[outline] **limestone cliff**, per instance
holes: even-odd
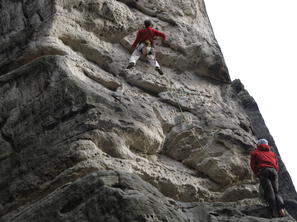
[[[265,125],[256,103],[238,80],[231,82],[226,65],[208,19],[203,0],[57,0],[0,0],[0,206],[0,221],[104,221],[108,222],[125,221],[190,221],[294,221],[297,216],[297,195],[289,175],[282,161],[280,174],[281,188],[290,215],[281,219],[270,219],[264,203],[259,199],[258,182],[252,175],[249,165],[249,151],[254,148],[257,137],[266,137],[278,152],[273,139]],[[125,69],[130,55],[129,50],[136,33],[146,19],[151,19],[156,27],[167,34],[168,38],[158,49],[157,58],[166,74],[161,76],[142,59],[133,70]]]

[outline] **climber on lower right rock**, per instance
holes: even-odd
[[[278,191],[279,191],[278,182],[278,171],[279,169],[277,155],[272,151],[270,146],[268,145],[268,141],[265,139],[259,139],[256,150],[252,151],[251,154],[250,165],[254,173],[260,180],[260,185],[264,191],[264,198],[268,203],[273,217],[285,217],[284,202]]]

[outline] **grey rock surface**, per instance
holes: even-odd
[[[65,184],[57,189],[53,192],[37,201],[32,205],[28,205],[17,210],[17,212],[6,215],[2,220],[13,221],[107,221],[105,222],[119,221],[186,221],[185,215],[154,187],[135,176],[128,173],[122,173],[114,171],[101,171],[97,173],[92,173],[79,179],[72,183]]]
[[[255,221],[259,222],[272,221],[296,221],[291,217],[268,219],[269,214],[264,206],[256,200],[252,199],[242,201],[235,203],[224,203],[220,202],[212,203],[181,203],[166,197],[162,194],[153,186],[145,182],[139,177],[128,173],[117,171],[99,171],[80,178],[74,182],[65,184],[49,194],[39,199],[31,204],[27,204],[8,214],[2,217],[1,221],[12,221],[16,222],[27,221],[102,221],[110,222],[117,221],[149,221],[153,222],[164,221],[176,221],[180,222],[187,221],[231,221]]]
[[[2,0],[0,6],[0,221],[99,221],[137,221],[292,221],[290,215],[282,220],[270,219],[263,203],[259,200],[258,182],[253,176],[249,166],[249,151],[253,149],[258,137],[266,137],[277,151],[275,144],[254,101],[238,80],[231,82],[224,59],[214,35],[202,0],[172,1],[98,0],[14,1]],[[157,58],[166,74],[161,76],[142,58],[133,70],[125,70],[130,55],[129,49],[137,31],[145,19],[151,19],[156,27],[169,37],[157,50]],[[289,213],[296,218],[297,199],[295,189],[283,163],[281,161],[281,189]]]

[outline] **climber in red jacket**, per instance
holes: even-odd
[[[279,169],[277,155],[272,151],[270,146],[268,145],[268,141],[265,139],[260,139],[258,142],[257,149],[251,152],[250,165],[254,173],[260,180],[260,184],[264,191],[264,198],[268,203],[272,213],[272,217],[282,216],[281,217],[285,216],[284,206],[284,202],[282,198],[278,192],[278,171]]]
[[[165,41],[166,37],[164,33],[152,28],[152,23],[149,19],[144,21],[145,28],[139,30],[137,34],[137,36],[133,44],[132,45],[132,49],[134,49],[129,61],[129,65],[128,65],[127,69],[130,69],[134,67],[137,61],[140,57],[143,54],[148,60],[151,65],[155,67],[155,68],[159,73],[159,74],[163,75],[163,73],[161,69],[160,70],[160,66],[155,57],[154,41],[156,37],[161,37]]]

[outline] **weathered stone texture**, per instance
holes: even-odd
[[[238,80],[231,83],[222,54],[213,34],[202,0],[172,1],[99,0],[13,1],[2,0],[0,4],[0,156],[0,221],[181,221],[270,221],[262,203],[257,198],[258,194],[257,181],[253,178],[249,165],[249,152],[255,145],[257,137],[264,136],[274,145],[273,139],[267,129],[256,104]],[[162,77],[141,58],[134,70],[126,70],[130,45],[143,21],[149,17],[157,28],[167,34],[168,38],[158,49],[157,57],[165,73]],[[289,212],[296,217],[296,192],[285,167],[281,161],[282,193],[285,197]],[[289,216],[281,221],[294,220]]]
[[[244,222],[253,221],[261,222],[270,221],[296,221],[291,217],[272,219],[267,218],[268,213],[266,208],[259,202],[255,200],[247,200],[234,203],[178,203],[173,200],[162,195],[156,188],[145,182],[138,177],[127,173],[116,171],[100,171],[78,179],[72,183],[67,183],[32,204],[28,204],[2,217],[1,221],[13,221],[17,222],[26,221],[82,221],[104,221],[108,222],[125,221],[148,221],[152,222],[165,221],[175,221],[179,222],[188,221],[228,221],[233,222],[240,221]]]

